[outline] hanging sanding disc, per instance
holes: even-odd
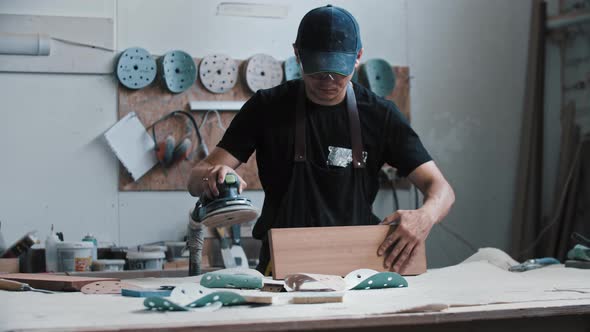
[[[383,97],[390,95],[393,91],[395,87],[395,75],[390,64],[386,61],[382,59],[372,59],[364,63],[361,68],[360,76],[365,84],[371,91],[380,96]]]
[[[130,89],[140,89],[147,86],[155,80],[157,69],[156,62],[145,49],[137,47],[129,48],[122,52],[118,59],[116,71],[117,77],[121,84]]]
[[[236,84],[238,76],[238,67],[236,61],[228,56],[221,54],[213,54],[202,59],[199,68],[199,76],[202,84],[207,90],[213,93],[224,93],[232,89]]]
[[[359,78],[358,80],[359,74],[358,75],[359,71],[359,68],[355,68],[354,73],[351,80],[355,83],[359,83]]]
[[[128,289],[140,290],[143,288],[138,286],[124,282],[118,281],[108,281],[100,281],[89,283],[81,288],[81,292],[85,294],[121,294],[121,291],[123,288]]]
[[[281,63],[269,55],[263,54],[256,54],[249,59],[245,67],[245,77],[247,85],[254,93],[260,89],[267,89],[279,85],[283,79],[283,72]]]
[[[287,58],[284,64],[284,68],[285,80],[289,81],[292,80],[301,79],[302,77],[301,68],[295,56],[294,56]]]
[[[195,81],[196,77],[196,66],[192,57],[186,52],[178,50],[174,50],[165,54],[165,55],[158,59],[160,72],[167,88],[174,93],[180,93],[190,88]]]

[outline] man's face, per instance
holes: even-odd
[[[348,76],[345,76],[334,73],[315,73],[317,74],[303,75],[303,78],[308,96],[315,103],[326,105],[333,105],[341,102],[346,93],[346,87],[348,83],[352,78],[352,74]]]
[[[340,103],[346,95],[346,88],[354,73],[354,72],[347,76],[334,73],[318,73],[306,75],[304,73],[303,78],[306,89],[306,93],[309,99],[315,103],[322,105],[334,105]],[[355,71],[360,63],[363,50],[361,49],[358,54],[355,65]],[[298,64],[300,62],[297,50],[294,46],[295,55],[296,53]]]

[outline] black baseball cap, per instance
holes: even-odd
[[[358,23],[352,15],[344,9],[330,5],[311,10],[303,17],[299,26],[295,46],[298,51],[304,74],[310,74],[324,72],[329,72],[347,76],[353,72],[357,55],[362,47]]]

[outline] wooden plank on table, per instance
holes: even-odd
[[[19,271],[19,259],[17,258],[0,258],[0,272],[13,273],[18,273]]]
[[[55,291],[79,291],[84,286],[90,283],[100,281],[119,281],[119,279],[113,278],[101,278],[83,277],[47,274],[14,273],[16,274],[2,274],[0,278],[17,281],[29,284],[29,285],[34,288]]]
[[[385,225],[374,225],[370,226],[348,226],[292,228],[270,229],[269,238],[273,268],[273,279],[284,279],[287,275],[295,273],[310,273],[327,274],[344,276],[354,270],[362,268],[373,269],[379,271],[387,271],[383,265],[384,258],[377,256],[377,249],[384,239],[395,228]],[[426,264],[425,245],[420,245],[413,250],[417,250],[415,258],[398,272],[403,275],[416,275],[426,272]]]

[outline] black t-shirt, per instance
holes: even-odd
[[[241,162],[246,162],[255,150],[259,176],[265,195],[264,209],[271,208],[277,209],[289,182],[293,165],[295,130],[295,115],[298,90],[301,81],[293,80],[270,89],[260,90],[248,100],[234,118],[218,146],[226,150]],[[417,135],[394,103],[378,96],[362,86],[354,84],[361,126],[363,150],[367,152],[366,167],[369,178],[367,193],[367,201],[373,203],[378,190],[378,173],[383,164],[387,163],[396,168],[400,176],[406,176],[423,163],[432,160]],[[351,149],[351,141],[348,116],[345,99],[340,105],[324,106],[313,103],[308,99],[306,103],[306,141],[307,157],[310,162],[327,167],[328,146]]]

